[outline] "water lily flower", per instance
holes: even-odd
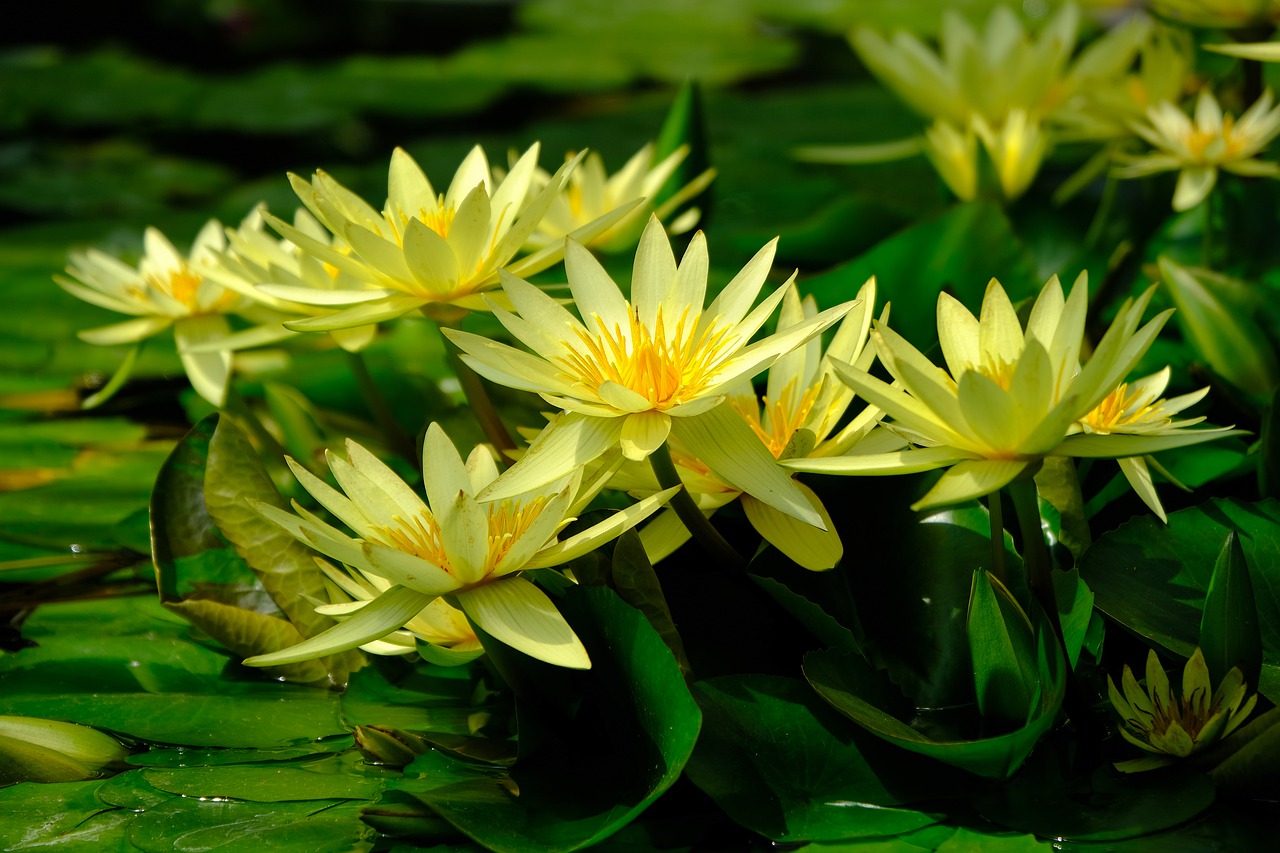
[[[1229,431],[1176,431],[1170,434],[1080,434],[1079,423],[1115,390],[1142,356],[1172,312],[1167,310],[1140,328],[1141,317],[1155,290],[1150,288],[1137,299],[1126,300],[1086,364],[1080,364],[1087,299],[1086,276],[1082,273],[1065,299],[1056,276],[1049,280],[1033,305],[1025,331],[1004,289],[993,278],[986,291],[979,320],[949,294],[939,294],[937,330],[947,370],[937,367],[887,326],[877,323],[871,334],[879,358],[896,382],[891,385],[854,366],[835,365],[838,373],[859,395],[894,419],[894,427],[919,446],[895,453],[785,460],[782,465],[796,470],[848,474],[883,475],[949,468],[936,484],[912,509],[943,506],[991,494],[1035,467],[1047,455],[1126,458],[1233,434]]]
[[[880,410],[868,406],[839,431],[835,431],[856,396],[834,373],[833,362],[849,362],[868,370],[874,358],[874,349],[867,344],[875,297],[875,282],[872,278],[858,291],[858,304],[843,318],[825,352],[818,337],[779,359],[767,372],[767,389],[762,399],[749,381],[741,381],[729,394],[728,405],[740,415],[775,459],[842,455],[857,445],[861,453],[869,450],[862,443],[879,419]],[[713,470],[681,445],[673,441],[672,458],[683,483],[707,515],[739,498],[747,517],[760,535],[794,562],[812,571],[833,568],[843,556],[843,545],[828,512],[816,494],[800,482],[795,483],[823,519],[825,530],[800,522],[718,478]],[[689,540],[689,531],[669,506],[641,529],[640,536],[650,559],[656,563]],[[609,484],[639,497],[656,491],[659,485],[648,466],[625,463]],[[792,286],[782,302],[777,329],[783,331],[818,315],[816,301],[810,296],[802,300]],[[882,434],[893,446],[882,449],[897,449],[905,443],[886,431]],[[887,308],[880,320],[887,320]]]
[[[329,316],[338,309],[308,302],[293,301],[267,292],[263,287],[279,286],[285,292],[320,294],[327,292],[340,293],[363,290],[375,295],[381,294],[374,286],[312,256],[288,240],[275,238],[265,230],[264,208],[260,206],[236,229],[227,229],[227,247],[217,255],[217,263],[208,270],[207,276],[224,287],[280,313],[283,319]],[[279,323],[232,335],[225,343],[233,349],[249,348],[275,342],[298,334]],[[300,208],[294,213],[293,228],[345,255],[350,255],[350,247],[340,238],[332,237],[307,210]],[[373,341],[377,325],[332,329],[329,334],[344,350],[358,352]]]
[[[688,146],[681,146],[658,162],[654,162],[654,144],[648,142],[628,160],[622,169],[612,175],[607,174],[600,154],[591,151],[571,175],[526,243],[535,249],[562,245],[564,238],[612,211],[639,200],[644,200],[608,228],[591,238],[580,241],[589,248],[609,253],[631,250],[637,243],[648,218],[652,215],[665,222],[676,209],[706,188],[715,177],[715,169],[705,170],[660,204],[655,204],[655,197],[689,154]],[[697,208],[691,208],[666,225],[669,234],[682,234],[693,228],[701,214]],[[552,177],[540,169],[535,173],[534,186],[541,187],[549,183]]]
[[[255,307],[208,276],[225,244],[222,224],[212,219],[200,231],[187,256],[179,252],[162,232],[152,227],[144,232],[144,254],[135,268],[95,248],[71,253],[67,271],[71,278],[55,276],[55,281],[64,289],[83,300],[120,313],[132,315],[135,319],[77,333],[82,340],[97,345],[136,344],[172,327],[180,358],[195,391],[215,406],[222,407],[232,364],[231,349],[220,344],[232,333],[226,316],[230,313],[253,313]],[[113,388],[122,382],[132,359],[126,359],[126,367],[108,385]]]
[[[1199,402],[1208,393],[1209,387],[1170,399],[1161,398],[1171,376],[1170,368],[1166,367],[1160,371],[1129,383],[1122,383],[1078,422],[1084,434],[1110,435],[1167,436],[1203,422],[1205,417],[1174,420],[1183,410]],[[1148,464],[1149,456],[1131,456],[1117,459],[1121,470],[1135,492],[1164,522],[1168,520],[1154,487]],[[1196,435],[1205,436],[1215,432],[1226,433],[1230,428],[1214,428],[1197,431]]]
[[[651,216],[636,253],[629,302],[592,254],[574,240],[568,240],[565,258],[568,283],[581,320],[536,287],[507,274],[502,286],[516,312],[492,304],[496,318],[534,354],[473,334],[447,329],[444,333],[463,351],[463,360],[479,374],[499,384],[536,393],[561,410],[517,462],[481,496],[487,499],[510,497],[545,484],[617,447],[631,461],[644,461],[672,436],[713,469],[718,477],[779,510],[816,526],[823,524],[817,513],[740,416],[724,403],[735,382],[760,372],[843,317],[855,303],[840,305],[757,342],[749,342],[788,292],[784,285],[752,309],[772,262],[776,241],[765,246],[704,309],[708,270],[707,245],[701,232],[695,234],[683,259],[678,264],[661,223]]]
[[[463,657],[473,658],[483,652],[482,646],[464,612],[448,603],[444,598],[435,598],[399,629],[359,647],[366,652],[382,655],[400,655],[418,651],[420,641]],[[385,578],[349,567],[344,569],[318,557],[314,560],[322,571],[349,600],[316,607],[317,612],[341,621],[360,611],[365,605],[392,588],[393,584]]]
[[[260,502],[253,505],[260,514],[324,555],[349,567],[354,582],[358,574],[375,589],[387,583],[372,599],[352,609],[338,625],[292,648],[246,659],[248,665],[262,666],[306,660],[381,640],[421,618],[431,603],[442,596],[498,641],[550,663],[571,668],[589,668],[587,651],[544,592],[517,574],[522,570],[555,566],[593,550],[656,512],[674,490],[658,493],[565,540],[556,537],[593,493],[580,494],[580,469],[510,500],[481,503],[474,496],[499,476],[490,450],[478,446],[464,462],[442,429],[434,422],[428,429],[423,450],[425,501],[377,458],[355,442],[347,441],[347,459],[329,453],[329,467],[342,490],[332,488],[290,458],[289,465],[304,488],[325,508],[357,534],[353,538],[295,503],[293,514]]]
[[[857,27],[850,35],[851,43],[869,69],[910,107],[934,123],[915,144],[896,143],[801,149],[799,157],[826,162],[872,162],[925,152],[949,188],[962,200],[971,200],[984,191],[1009,201],[1018,198],[1033,181],[1061,123],[1071,124],[1094,90],[1124,76],[1150,35],[1151,21],[1139,15],[1125,20],[1072,58],[1078,38],[1079,10],[1066,3],[1033,38],[1016,14],[1002,5],[995,8],[980,31],[953,9],[944,10],[937,52],[913,35],[900,30],[887,39],[871,27]],[[978,139],[991,163],[999,187],[979,187]]]
[[[1169,101],[1149,108],[1146,124],[1135,124],[1133,129],[1157,150],[1146,155],[1127,155],[1115,173],[1123,178],[1137,178],[1164,171],[1180,171],[1171,206],[1178,211],[1188,210],[1203,201],[1215,185],[1219,169],[1247,176],[1280,177],[1280,164],[1256,158],[1280,132],[1280,107],[1273,108],[1273,95],[1268,90],[1237,120],[1229,114],[1225,115],[1213,94],[1205,88],[1196,101],[1194,120]]]
[[[1118,769],[1132,772],[1163,766],[1201,751],[1235,731],[1249,716],[1257,702],[1257,694],[1250,695],[1239,667],[1232,668],[1214,691],[1201,648],[1196,648],[1184,669],[1181,697],[1176,696],[1154,650],[1149,651],[1146,666],[1146,689],[1142,690],[1128,664],[1123,667],[1122,692],[1108,675],[1108,696],[1121,718],[1120,734],[1131,743],[1155,756],[1117,764]]]
[[[290,301],[342,309],[330,314],[287,323],[296,331],[328,331],[377,323],[417,310],[439,321],[452,322],[471,310],[486,310],[484,292],[498,287],[498,270],[505,267],[520,275],[532,275],[559,260],[560,245],[516,258],[581,157],[565,163],[537,193],[532,189],[539,147],[536,143],[523,154],[501,181],[495,179],[482,149],[476,145],[460,165],[445,193],[439,195],[415,160],[401,148],[391,158],[386,206],[379,212],[321,170],[309,182],[294,174],[289,177],[302,202],[340,245],[317,238],[268,214],[268,221],[281,235],[317,259],[367,285],[344,290],[271,284],[261,286],[266,294]],[[578,236],[590,239],[627,212],[622,209],[590,224]]]
[[[1121,23],[1072,58],[1078,41],[1079,11],[1073,3],[1062,5],[1033,38],[1016,14],[1005,5],[994,8],[981,32],[952,8],[942,12],[939,48],[936,52],[913,35],[899,30],[889,40],[871,27],[857,27],[849,37],[854,48],[869,69],[915,111],[931,119],[943,118],[963,128],[975,114],[994,127],[1002,125],[1013,109],[1023,110],[1032,121],[1044,120],[1096,81],[1112,78],[1128,69],[1150,28],[1150,20],[1136,15]]]

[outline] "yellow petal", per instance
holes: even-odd
[[[748,495],[742,495],[742,505],[749,521],[762,536],[795,563],[814,572],[833,568],[843,556],[843,546],[835,526],[819,498],[803,484],[796,484],[817,512],[822,518],[827,530],[821,530],[782,513]]]
[[[458,603],[474,623],[497,640],[531,656],[551,664],[576,669],[589,669],[592,663],[581,642],[547,596],[530,582],[518,577],[509,577],[457,593]]]

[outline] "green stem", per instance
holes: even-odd
[[[997,490],[988,497],[988,504],[990,527],[990,537],[992,552],[992,567],[991,572],[1005,587],[1009,585],[1007,569],[1005,561],[1003,514],[1002,509],[1002,490]]]
[[[365,405],[373,416],[392,450],[407,460],[415,462],[419,461],[419,453],[415,443],[398,422],[389,404],[374,380],[362,353],[346,351],[348,364],[355,379]]]
[[[474,370],[461,359],[459,349],[446,338],[445,343],[446,356],[458,380],[473,414],[490,442],[498,452],[498,463],[505,467],[512,458],[517,446],[502,420],[489,395],[482,379]]]
[[[1026,477],[1015,480],[1007,486],[1021,535],[1023,562],[1030,591],[1041,607],[1060,642],[1063,638],[1051,572],[1049,552],[1043,535],[1036,488],[1033,477]]]
[[[745,568],[747,562],[718,532],[699,508],[687,489],[682,489],[670,499],[669,503],[690,533],[704,549],[726,567],[736,569]],[[650,465],[662,488],[681,486],[682,482],[672,460],[668,446],[665,442],[649,456]]]
[[[1118,181],[1112,173],[1108,171],[1099,205],[1084,239],[1085,245],[1095,248],[1102,235],[1113,208],[1118,186]]]

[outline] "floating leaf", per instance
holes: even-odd
[[[850,730],[850,724],[828,707],[801,681],[770,676],[725,676],[698,683],[694,690],[704,714],[703,731],[688,769],[689,777],[738,823],[779,842],[835,840],[902,834],[933,823],[937,817],[897,806],[903,802],[904,764],[915,768],[923,776],[931,770],[922,760],[904,762],[889,748],[862,733]]]

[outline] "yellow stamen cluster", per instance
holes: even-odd
[[[817,397],[819,385],[809,386],[794,404],[791,398],[795,395],[796,384],[794,380],[786,385],[776,402],[767,397],[763,398],[763,410],[750,398],[735,398],[730,401],[734,409],[744,418],[755,433],[768,448],[775,458],[779,458],[796,432],[806,420]]]
[[[407,520],[397,516],[392,519],[396,526],[380,526],[374,529],[384,538],[382,543],[420,558],[451,574],[453,570],[448,555],[443,546],[439,524],[432,514],[426,512],[421,512]]]
[[[656,410],[664,410],[699,397],[707,390],[715,368],[728,352],[733,341],[729,328],[713,324],[698,332],[700,312],[691,315],[689,309],[684,310],[671,335],[667,334],[662,311],[659,307],[652,332],[639,318],[634,308],[629,315],[629,328],[624,331],[619,325],[610,328],[597,316],[598,333],[593,335],[579,330],[578,335],[582,348],[559,358],[560,363],[589,387],[597,389],[606,381],[617,383],[645,397]]]
[[[402,241],[404,232],[410,220],[416,218],[441,237],[447,238],[456,213],[455,208],[451,205],[446,205],[445,195],[439,195],[435,209],[420,208],[415,217],[404,211],[398,211],[399,227],[394,229],[397,241]]]
[[[486,571],[492,571],[507,553],[514,542],[524,535],[543,510],[547,502],[546,497],[540,497],[528,503],[504,501],[489,504],[488,527],[488,551],[486,561]]]
[[[1141,422],[1147,419],[1148,415],[1154,411],[1154,405],[1137,406],[1142,391],[1129,392],[1127,383],[1122,383],[1097,406],[1081,420],[1082,425],[1094,433],[1107,434],[1119,426]]]

